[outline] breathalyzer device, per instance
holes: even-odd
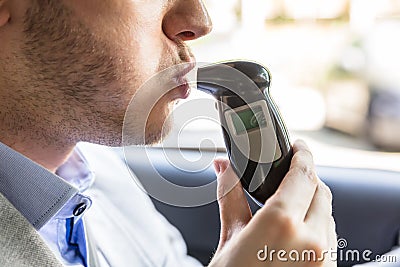
[[[234,170],[240,179],[243,187],[256,201],[259,205],[263,205],[268,198],[274,194],[282,180],[288,171],[293,153],[287,130],[277,107],[270,95],[271,75],[267,68],[255,62],[241,61],[231,61],[199,67],[197,75],[197,88],[214,96],[216,100],[216,105],[219,115],[220,123],[229,159]]]

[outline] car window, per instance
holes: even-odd
[[[207,0],[206,3],[213,18],[214,32],[203,39],[190,43],[199,62],[214,62],[231,59],[243,59],[254,60],[268,67],[272,74],[272,94],[290,131],[292,141],[298,138],[306,139],[313,150],[317,164],[352,167],[399,170],[400,132],[400,79],[398,73],[400,58],[398,51],[400,42],[400,1],[329,0],[321,1],[296,0],[242,1],[229,1]],[[214,119],[201,117],[205,110],[213,109],[212,98],[201,92],[193,92],[190,98],[182,102],[174,114],[176,122],[180,120],[181,113],[194,112],[193,121],[176,124],[171,137],[162,145],[196,149],[211,149],[224,150],[224,145],[216,113]],[[209,99],[198,103],[192,102],[199,99]]]

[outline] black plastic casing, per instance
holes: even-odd
[[[276,191],[289,169],[293,153],[287,129],[276,105],[270,95],[269,90],[271,82],[271,76],[267,68],[255,62],[241,61],[232,61],[220,63],[199,68],[197,80],[197,88],[202,91],[212,94],[217,100],[217,106],[226,148],[230,162],[235,172],[240,178],[243,188],[262,206],[267,199],[273,195]],[[232,140],[232,133],[230,133],[224,114],[227,108],[234,109],[257,101],[265,101],[276,137],[276,141],[278,144],[281,152],[281,156],[273,162],[263,163],[251,160],[249,157],[244,155]],[[257,179],[259,185],[255,188],[250,187],[253,179]],[[250,149],[261,149],[259,148],[250,146]]]

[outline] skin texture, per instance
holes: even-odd
[[[336,266],[335,256],[331,257],[329,252],[336,252],[337,245],[334,220],[332,216],[332,195],[329,188],[316,176],[312,155],[305,143],[298,140],[293,146],[294,154],[290,169],[276,193],[266,201],[265,205],[252,217],[245,195],[236,175],[226,159],[219,159],[215,160],[215,167],[218,178],[218,202],[220,209],[221,226],[220,241],[216,254],[209,267],[266,266],[270,267],[299,266],[309,267],[318,266]],[[303,251],[315,251],[315,259],[311,257],[309,261],[304,260],[294,261],[287,255],[292,251],[298,251],[301,256]],[[257,256],[260,250],[264,249],[267,245],[269,253],[266,261],[259,260]],[[282,250],[288,253],[282,258],[285,260],[279,260],[276,253],[271,257],[271,250],[277,251]],[[324,251],[330,251],[324,255]]]
[[[201,0],[59,0],[0,0],[0,141],[53,172],[64,162],[78,141],[86,141],[114,146],[120,145],[124,116],[129,104],[132,103],[134,113],[129,123],[132,128],[131,144],[151,144],[162,138],[162,127],[168,129],[167,118],[174,103],[183,93],[177,88],[166,90],[142,85],[158,72],[180,63],[194,62],[193,56],[184,42],[203,36],[211,30],[211,22]],[[227,160],[221,159],[214,161],[218,178],[218,192],[221,221],[220,244],[210,266],[335,266],[334,262],[325,261],[313,262],[262,262],[257,260],[257,252],[266,245],[275,249],[314,249],[317,253],[323,250],[336,248],[335,225],[331,213],[331,193],[315,174],[311,153],[303,142],[294,144],[294,155],[291,168],[277,192],[253,218],[243,191]],[[160,81],[177,79],[176,74],[167,71]],[[147,121],[142,119],[143,108],[150,110]]]
[[[184,41],[200,37],[211,30],[211,22],[201,2],[197,1],[171,1],[161,0],[144,2],[140,1],[64,1],[35,0],[31,1],[4,1],[2,12],[11,11],[11,20],[2,27],[3,33],[1,46],[0,101],[5,104],[0,108],[1,124],[0,140],[25,155],[53,171],[68,155],[77,142],[85,141],[114,146],[121,145],[123,119],[128,105],[143,83],[152,76],[162,70],[180,63],[194,61],[193,56]],[[158,100],[139,99],[135,101],[153,107],[145,126],[132,124],[138,128],[131,140],[135,144],[150,144],[159,141],[161,130],[173,104],[181,96],[178,90],[169,90]]]

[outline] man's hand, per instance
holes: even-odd
[[[240,183],[233,170],[229,165],[229,161],[221,159],[215,160],[215,167],[218,178],[218,201],[220,209],[221,231],[219,246],[210,266],[246,267],[251,266],[336,266],[336,262],[330,261],[335,256],[336,244],[335,222],[332,216],[332,197],[330,189],[316,176],[312,155],[304,142],[298,141],[293,146],[294,154],[289,171],[275,194],[267,200],[264,206],[252,217],[246,198]]]

